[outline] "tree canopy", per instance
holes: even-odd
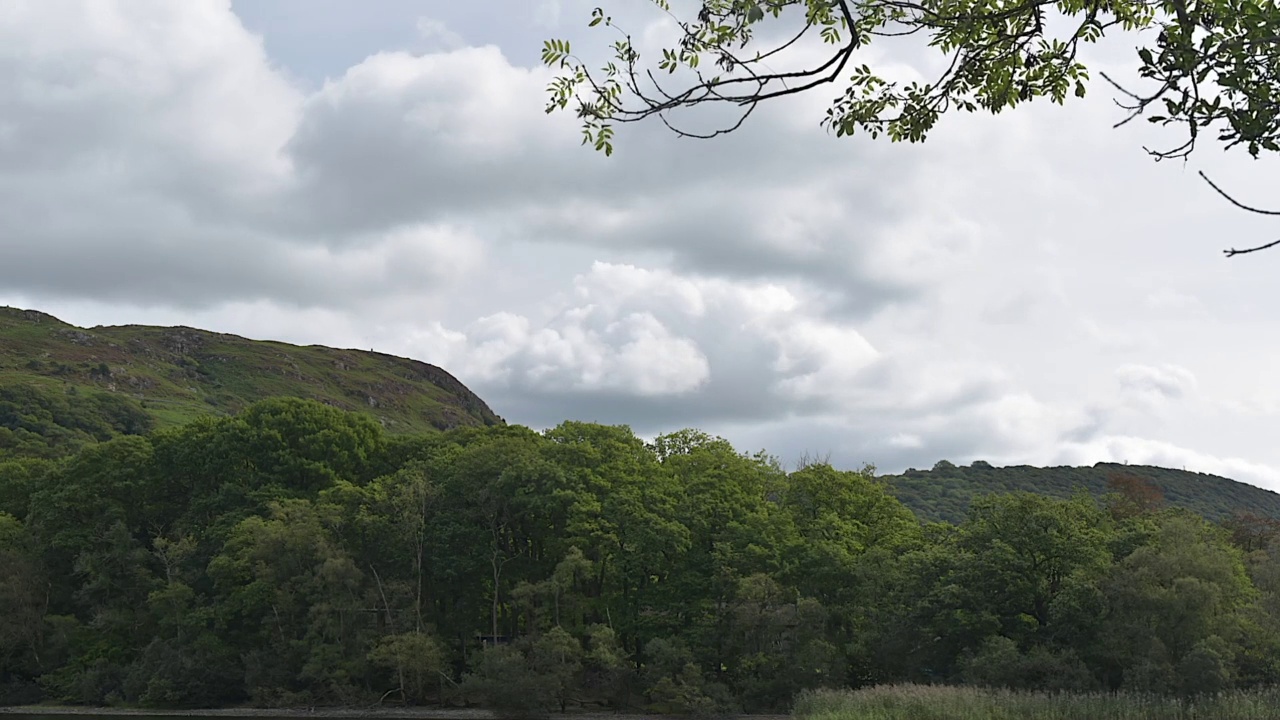
[[[1222,526],[1155,502],[1097,502],[1082,491],[1068,500],[1021,492],[976,497],[956,523],[922,523],[871,472],[812,463],[789,471],[765,453],[741,453],[725,440],[687,429],[645,441],[626,428],[569,421],[542,433],[515,426],[461,428],[429,436],[391,437],[369,418],[308,401],[273,398],[232,416],[86,444],[60,458],[19,458],[0,465],[0,705],[36,701],[157,706],[277,705],[369,703],[483,705],[516,717],[582,707],[694,714],[784,710],[805,690],[910,681],[1053,690],[1127,689],[1189,696],[1280,682],[1280,549],[1275,526],[1240,517]],[[1142,499],[1132,482],[1117,490]]]

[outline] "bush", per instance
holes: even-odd
[[[489,645],[474,657],[472,671],[465,676],[462,685],[463,692],[468,698],[481,697],[487,707],[501,714],[516,718],[544,717],[556,703],[556,679],[536,671],[530,664],[521,649],[511,645]]]
[[[1089,691],[1097,688],[1097,682],[1082,661],[1070,649],[1056,652],[1044,647],[1036,647],[1023,653],[1012,640],[1001,636],[989,637],[976,655],[961,663],[961,678],[968,684],[990,687],[1031,690],[1055,691]]]

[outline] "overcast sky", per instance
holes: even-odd
[[[0,6],[0,304],[42,309],[78,325],[181,324],[265,339],[376,349],[438,364],[462,379],[509,421],[545,428],[566,419],[628,424],[644,436],[694,426],[793,461],[805,452],[892,472],[939,461],[1048,464],[1145,463],[1213,472],[1280,490],[1279,251],[1226,260],[1220,250],[1274,240],[1280,225],[1230,208],[1195,176],[1202,169],[1255,205],[1279,205],[1280,166],[1206,146],[1187,163],[1150,161],[1141,146],[1169,139],[1142,127],[1110,128],[1122,116],[1099,83],[1086,101],[1019,108],[1004,116],[947,117],[924,146],[833,137],[818,125],[831,90],[763,110],[736,135],[710,142],[679,140],[655,124],[622,128],[612,159],[580,147],[575,118],[542,113],[549,73],[537,66],[542,39],[563,36],[580,48],[603,47],[612,38],[584,28],[592,3],[575,0],[5,0]],[[663,19],[638,2],[619,0],[637,37],[662,37]],[[1135,43],[1126,38],[1095,56],[1122,75]],[[887,67],[914,57],[907,48],[869,57]]]

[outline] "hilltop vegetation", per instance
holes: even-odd
[[[996,467],[984,462],[975,462],[968,466],[958,466],[942,460],[930,470],[910,469],[901,474],[882,476],[894,495],[922,519],[957,523],[965,518],[973,500],[984,495],[1024,491],[1066,499],[1083,490],[1098,499],[1110,492],[1109,481],[1118,475],[1149,481],[1159,490],[1163,501],[1173,507],[1184,508],[1211,520],[1221,521],[1243,512],[1280,520],[1280,494],[1251,485],[1214,475],[1148,466],[1099,463],[1091,467],[1039,467],[1021,466]]]
[[[301,397],[369,415],[392,433],[418,433],[461,426],[502,423],[483,401],[445,371],[425,363],[367,351],[297,346],[193,329],[138,326],[78,328],[37,311],[0,307],[0,457],[57,457],[90,442],[184,424],[201,416],[235,414],[257,400],[278,396]]]
[[[799,691],[901,682],[961,684],[1052,691],[1125,691],[1187,697],[1280,684],[1280,524],[1262,520],[1225,529],[1181,509],[1160,509],[1143,483],[1121,483],[1103,502],[1021,493],[980,497],[959,524],[923,524],[872,475],[815,464],[788,472],[766,454],[742,455],[726,441],[688,429],[645,443],[626,428],[571,422],[541,433],[517,426],[464,427],[425,435],[391,435],[367,415],[284,397],[251,405],[240,413],[90,444],[59,460],[24,458],[0,463],[0,704],[47,699],[70,703],[175,706],[394,703],[480,704],[517,716],[586,706],[687,713],[786,710]]]

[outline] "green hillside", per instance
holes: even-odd
[[[232,415],[261,399],[283,396],[304,398],[371,416],[390,433],[407,434],[504,422],[482,400],[446,371],[425,363],[374,352],[260,341],[184,327],[125,326],[78,328],[39,311],[0,307],[0,460],[9,457],[57,457],[69,454],[88,442],[180,425],[202,415]],[[912,470],[882,477],[899,499],[923,519],[962,522],[974,497],[1024,490],[1066,499],[1082,489],[1099,498],[1108,492],[1108,478],[1120,472],[1148,479],[1160,487],[1167,505],[1186,508],[1212,520],[1222,520],[1241,510],[1280,520],[1280,494],[1218,476],[1161,468],[1100,463],[1092,467],[995,467],[980,461],[964,467],[942,461],[931,470]]]
[[[202,415],[230,415],[261,399],[282,396],[305,398],[372,416],[391,433],[414,433],[471,425],[492,425],[504,422],[482,400],[446,371],[425,363],[374,352],[260,341],[184,327],[126,326],[79,328],[37,311],[0,307],[0,456],[62,456],[88,441],[179,425]]]
[[[1246,512],[1280,520],[1280,494],[1251,485],[1215,475],[1156,467],[1099,463],[1091,467],[1039,467],[1021,466],[997,467],[981,461],[961,467],[943,460],[931,470],[910,469],[901,474],[882,477],[897,497],[921,518],[957,523],[963,520],[973,498],[991,494],[1025,491],[1067,499],[1083,488],[1097,498],[1109,492],[1108,480],[1117,475],[1128,475],[1149,480],[1160,488],[1166,505],[1188,509],[1211,520],[1222,520],[1237,512]]]

